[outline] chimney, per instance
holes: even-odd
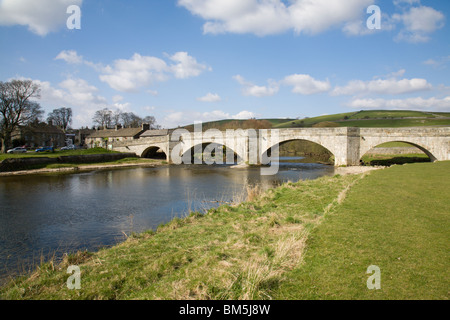
[[[118,124],[115,126],[115,130],[117,131],[122,128],[122,125]]]
[[[145,123],[143,124],[142,125],[142,130],[145,131],[150,130],[150,124],[146,123]]]

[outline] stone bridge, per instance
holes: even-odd
[[[361,157],[374,147],[387,142],[406,142],[418,148],[428,155],[432,161],[439,161],[450,160],[450,127],[419,127],[397,128],[366,128],[341,127],[337,128],[300,128],[248,130],[232,130],[222,131],[211,129],[204,132],[189,132],[183,129],[172,130],[168,135],[141,138],[126,142],[116,142],[109,145],[110,149],[122,152],[133,152],[142,157],[146,157],[159,151],[164,153],[166,160],[170,163],[176,163],[178,157],[196,148],[210,144],[226,146],[226,150],[233,150],[237,157],[239,163],[258,164],[267,164],[267,151],[278,145],[295,140],[307,140],[318,144],[329,150],[334,155],[335,166],[348,165],[359,165]]]

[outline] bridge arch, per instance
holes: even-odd
[[[202,156],[201,154],[202,163],[206,161],[213,161],[219,164],[234,164],[243,162],[244,157],[236,151],[230,147],[225,143],[210,141],[206,142],[204,141],[201,143],[197,143],[190,146],[185,150],[182,155],[182,160],[190,158],[190,163],[193,164],[196,157],[200,157],[201,156],[194,153],[201,150]],[[204,157],[204,153],[210,154],[213,157],[209,158]],[[232,163],[228,163],[230,159],[229,159],[232,153]],[[215,151],[219,151],[219,153],[216,157]],[[217,158],[220,157],[220,153],[223,155],[221,159]],[[229,155],[226,155],[228,151]]]
[[[414,147],[415,147],[420,150],[426,155],[428,156],[431,162],[433,162],[437,161],[437,158],[433,153],[431,148],[427,146],[422,143],[417,141],[413,142],[408,139],[393,139],[388,137],[386,138],[377,139],[377,141],[367,144],[362,145],[360,149],[360,158],[361,158],[365,155],[371,150],[382,144],[390,142],[398,142],[405,143]]]
[[[284,139],[279,142],[278,145],[280,147],[291,142],[300,141],[308,142],[309,143],[317,146],[321,149],[326,153],[327,160],[331,158],[334,158],[334,155],[332,151],[331,151],[326,147],[324,145],[314,141],[311,140],[313,139],[299,138],[293,138],[289,139]],[[270,156],[269,154],[272,148],[278,144],[275,144],[270,147],[264,148],[263,147],[261,154],[262,159],[265,157]]]
[[[151,146],[145,147],[147,148],[143,150],[140,156],[141,158],[160,159],[162,159],[167,160],[168,158],[167,152],[164,148],[160,146],[154,145],[155,146]]]

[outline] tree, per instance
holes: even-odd
[[[126,127],[133,128],[137,128],[141,126],[143,122],[142,123],[143,119],[132,112],[124,112],[126,113],[122,113],[121,117],[123,126]]]
[[[65,132],[68,128],[69,126],[72,122],[72,109],[63,107],[58,109],[54,109],[48,116],[47,121],[58,127]]]
[[[151,130],[152,129],[160,129],[161,127],[162,126],[158,125],[154,116],[147,116],[142,119],[142,123],[145,123],[149,124]]]
[[[40,97],[40,89],[38,85],[29,80],[13,80],[9,82],[0,82],[0,128],[1,152],[5,153],[10,145],[12,133],[21,125],[26,125],[41,118],[43,114],[41,107],[37,102],[31,101],[31,99]]]
[[[107,108],[104,108],[104,109],[96,111],[93,118],[93,122],[99,126],[105,129],[108,127],[110,127],[112,122],[112,111]]]
[[[112,125],[115,126],[121,125],[122,110],[116,110],[116,111],[112,113],[111,117]]]
[[[132,112],[124,112],[117,110],[113,112],[107,108],[105,108],[96,112],[93,118],[93,122],[99,126],[105,128],[113,126],[121,125],[125,128],[137,128],[141,127],[144,123],[148,123],[151,129],[159,129],[161,126],[157,125],[155,117],[151,116],[146,116],[144,119]]]

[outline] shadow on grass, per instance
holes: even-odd
[[[430,162],[432,161],[428,158],[422,157],[392,157],[394,158],[384,159],[374,159],[367,162],[366,161],[366,165],[375,166],[383,166],[400,165],[408,163],[417,163]]]

